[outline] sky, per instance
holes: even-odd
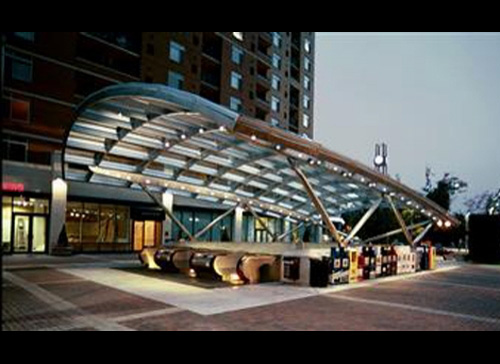
[[[400,176],[402,182],[420,192],[425,184],[425,168],[431,167],[437,181],[448,171],[469,183],[468,191],[453,202],[453,211],[465,211],[464,201],[486,191],[497,191],[500,187],[500,33],[316,33],[315,86],[315,139],[331,149],[372,167],[375,142],[386,142],[389,147],[389,174]]]

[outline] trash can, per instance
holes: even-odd
[[[326,257],[321,259],[311,258],[310,261],[310,287],[324,288],[328,286],[329,277],[329,273],[330,259]]]

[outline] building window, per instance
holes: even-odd
[[[91,203],[69,202],[67,206],[66,220],[66,224],[68,239],[70,244],[85,244],[90,246],[86,249],[82,248],[82,250],[98,250],[98,247],[91,245],[106,243],[130,243],[130,209],[125,206],[106,205]]]
[[[242,32],[232,32],[233,37],[240,41],[243,41],[244,39],[244,33]]]
[[[304,67],[306,71],[311,71],[311,62],[309,58],[307,57],[305,57],[304,62]]]
[[[32,82],[33,76],[33,63],[31,59],[30,59],[15,55],[9,55],[12,59],[12,77],[13,79],[25,82]]]
[[[242,110],[242,104],[241,100],[235,97],[230,97],[230,109],[237,112],[241,112]]]
[[[304,109],[309,110],[310,108],[310,98],[308,96],[304,96],[303,101],[303,105]]]
[[[176,72],[170,71],[168,73],[168,80],[167,82],[168,86],[178,89],[182,90],[184,87],[184,77],[183,75]]]
[[[177,63],[182,63],[184,58],[185,51],[185,47],[176,42],[172,41],[170,43],[170,60]]]
[[[278,122],[280,121],[275,118],[271,118],[271,125],[277,127],[279,127],[280,123]]]
[[[274,68],[279,69],[281,69],[281,57],[279,55],[275,54],[273,54],[272,63]]]
[[[309,128],[310,124],[310,120],[309,115],[305,114],[303,114],[303,127],[307,129]]]
[[[28,162],[28,143],[26,138],[20,138],[12,136],[8,136],[3,139],[2,148],[2,158],[6,160],[16,161],[21,162]]]
[[[232,48],[232,62],[238,65],[241,65],[243,60],[244,53],[243,50],[233,45]]]
[[[304,50],[308,53],[310,54],[311,52],[312,47],[311,42],[309,39],[305,39],[304,46]]]
[[[272,77],[272,88],[277,91],[279,91],[281,87],[281,78],[278,76],[273,74]]]
[[[304,76],[304,88],[309,91],[310,89],[311,91],[311,81],[309,77],[308,76]]]
[[[280,110],[280,99],[274,96],[272,96],[271,107],[274,112],[279,112]]]
[[[243,81],[242,75],[241,75],[238,73],[233,71],[231,74],[231,87],[237,90],[241,90],[242,86],[242,79]]]
[[[25,40],[33,42],[35,38],[35,32],[14,32],[14,35]]]
[[[28,122],[30,121],[30,102],[28,101],[12,99],[10,101],[10,119],[15,121]]]
[[[279,32],[272,32],[273,41],[273,45],[277,48],[281,48],[282,44],[282,38]]]

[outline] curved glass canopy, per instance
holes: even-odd
[[[251,205],[256,212],[289,219],[295,222],[303,221],[325,223],[325,213],[332,218],[348,211],[369,209],[381,199],[398,209],[405,208],[414,209],[437,224],[457,225],[458,221],[437,205],[401,183],[353,160],[329,150],[315,142],[260,121],[244,116],[192,94],[160,85],[132,83],[108,87],[88,97],[78,108],[75,119],[68,133],[63,154],[65,179],[128,188],[139,188],[146,186],[152,192],[169,192],[194,199],[230,206],[240,204]]]

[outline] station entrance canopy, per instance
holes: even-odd
[[[401,183],[353,160],[334,152],[311,140],[272,126],[262,121],[244,116],[195,95],[160,85],[130,83],[108,87],[88,97],[77,109],[76,117],[67,135],[63,155],[63,175],[66,180],[110,185],[123,188],[144,189],[150,196],[167,191],[171,193],[228,207],[244,206],[257,217],[261,214],[287,219],[298,224],[320,223],[332,233],[335,240],[348,243],[381,204],[388,204],[393,210],[407,239],[413,241],[399,211],[403,208],[413,209],[428,218],[429,224],[456,226],[458,221],[437,205]],[[331,219],[352,210],[368,210],[363,218],[348,236],[337,231]]]

